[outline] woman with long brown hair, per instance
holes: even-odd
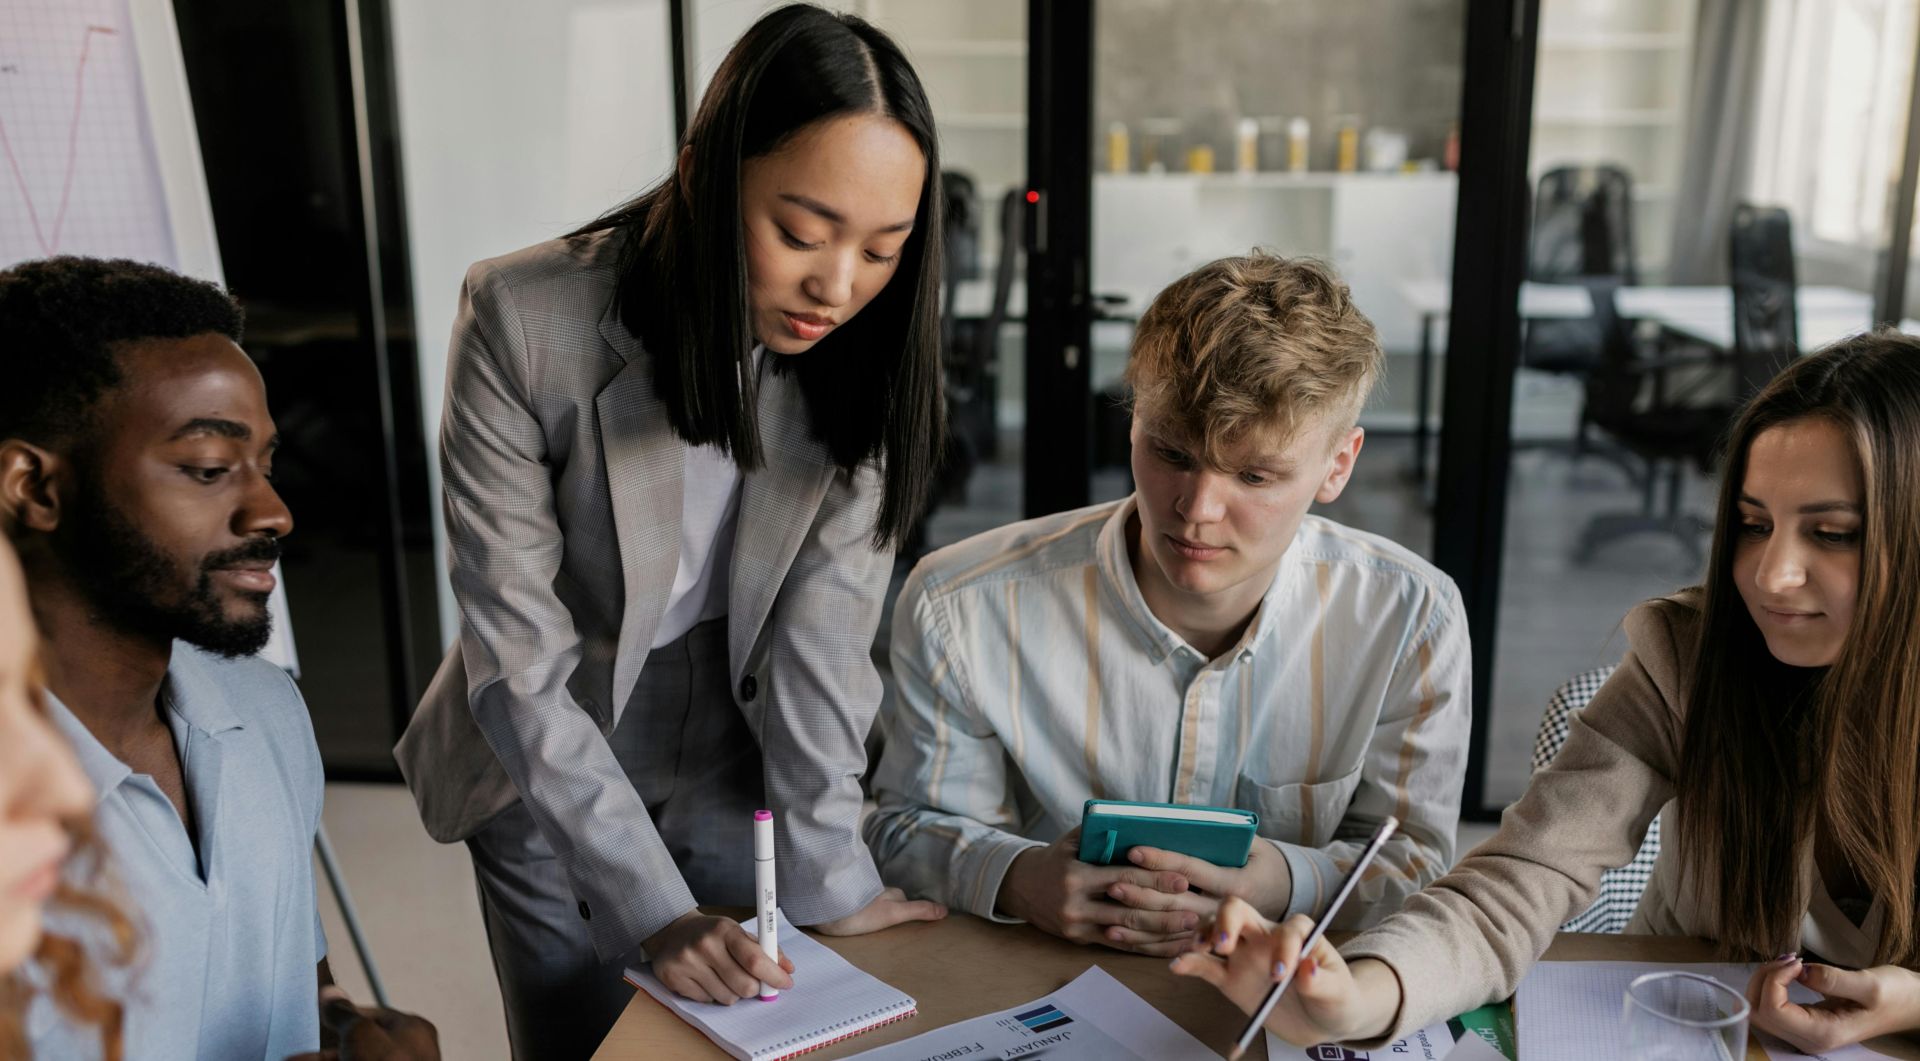
[[[94,975],[97,954],[77,940],[44,931],[46,913],[98,927],[106,963],[125,964],[131,956],[134,932],[124,914],[96,892],[75,887],[71,882],[98,878],[102,855],[85,826],[94,794],[70,749],[45,716],[37,662],[37,635],[27,606],[24,579],[7,538],[0,533],[0,1061],[29,1057],[25,1029],[30,1005],[53,1005],[75,1022],[99,1029],[102,1058],[117,1061],[123,1054],[120,1005],[102,993]]]
[[[1725,958],[1763,961],[1747,988],[1755,1026],[1811,1051],[1920,1027],[1920,489],[1920,339],[1879,331],[1845,341],[1790,365],[1748,404],[1731,432],[1706,585],[1638,606],[1625,620],[1631,650],[1573,727],[1564,749],[1505,814],[1500,831],[1397,914],[1340,949],[1318,944],[1267,1027],[1290,1041],[1382,1040],[1510,994],[1562,922],[1594,899],[1602,870],[1628,862],[1652,818],[1671,802],[1675,822],[1629,931],[1715,938]],[[1296,962],[1311,924],[1301,917],[1276,926],[1229,902],[1208,939],[1224,939],[1212,953],[1179,957],[1174,971],[1207,979],[1251,1011],[1281,970]],[[1786,991],[1796,981],[1827,997],[1811,1007],[1790,1002]]]

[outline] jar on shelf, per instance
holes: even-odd
[[[1355,172],[1359,169],[1360,141],[1360,120],[1357,116],[1345,115],[1336,119],[1336,161],[1335,168],[1338,172],[1349,173]]]
[[[1236,123],[1235,150],[1235,171],[1241,173],[1254,173],[1260,169],[1260,132],[1258,120],[1250,117],[1244,117]]]
[[[1282,170],[1286,168],[1287,158],[1286,127],[1288,121],[1282,116],[1267,115],[1258,117],[1260,170]]]
[[[1143,118],[1140,123],[1140,167],[1145,173],[1167,173],[1169,157],[1175,151],[1182,126],[1178,119],[1166,117]]]
[[[1287,128],[1287,141],[1286,168],[1289,172],[1304,173],[1310,168],[1310,122],[1303,116],[1296,116],[1289,121]]]

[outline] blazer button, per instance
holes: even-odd
[[[740,682],[739,691],[740,697],[743,701],[750,702],[754,700],[757,694],[757,680],[754,675],[750,674],[743,677]]]
[[[591,920],[591,912],[588,903],[583,900],[578,903],[578,911],[583,920]]]

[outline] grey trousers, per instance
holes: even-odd
[[[752,811],[764,805],[761,752],[730,693],[725,618],[700,624],[682,638],[649,654],[629,703],[609,742],[698,903],[749,907],[753,901]],[[618,962],[602,963],[595,953],[567,879],[524,804],[516,803],[468,840],[515,1061],[589,1059],[633,995]]]

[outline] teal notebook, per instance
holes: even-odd
[[[1079,854],[1080,860],[1097,866],[1125,862],[1129,850],[1138,845],[1177,852],[1221,866],[1240,867],[1246,864],[1260,819],[1253,812],[1240,809],[1189,805],[1100,800],[1089,800],[1084,803]]]

